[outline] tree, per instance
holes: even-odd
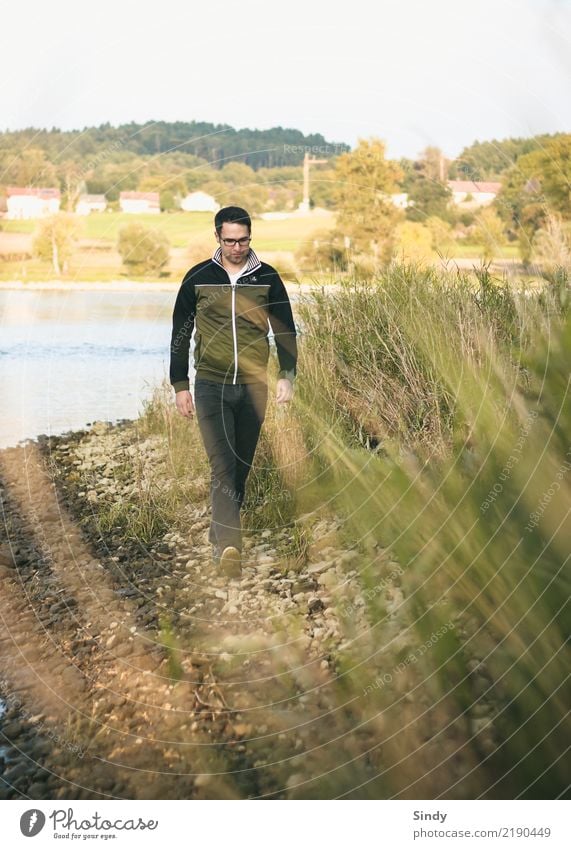
[[[445,157],[440,148],[433,146],[428,146],[422,153],[419,160],[423,175],[430,180],[445,183],[448,178],[448,173],[450,165],[450,160]]]
[[[563,134],[551,140],[538,154],[539,178],[543,192],[552,211],[558,212],[566,218],[571,218],[571,134]]]
[[[334,209],[336,204],[337,182],[336,184],[336,173],[334,169],[321,165],[317,165],[311,169],[310,198],[310,203],[315,206],[330,209]],[[296,206],[302,199],[302,181],[300,177],[298,192],[296,190]]]
[[[65,186],[64,195],[66,208],[68,212],[73,212],[81,194],[86,191],[86,186],[84,169],[77,163],[72,160],[67,160],[60,169],[60,174],[63,174],[63,181]]]
[[[8,174],[9,180],[22,187],[34,186],[39,187],[58,187],[56,169],[43,150],[39,148],[29,148],[22,151],[17,160],[11,164]]]
[[[249,166],[243,163],[237,162],[232,162],[225,165],[220,172],[220,176],[224,181],[234,185],[248,185],[256,181],[256,172]]]
[[[451,191],[447,185],[420,174],[410,185],[408,192],[408,200],[410,205],[407,207],[406,216],[410,221],[422,222],[429,217],[438,217],[444,220],[448,220],[452,217],[449,205],[452,195]]]
[[[429,217],[438,217],[446,221],[451,221],[454,212],[449,208],[452,194],[446,182],[449,164],[449,160],[444,157],[440,149],[436,147],[427,147],[417,161],[401,160],[404,167],[404,178],[402,182],[402,191],[407,192],[409,204],[406,211],[407,220],[418,222],[423,222]]]
[[[65,213],[58,213],[40,221],[33,236],[32,247],[34,255],[41,259],[51,262],[55,273],[59,275],[67,272],[68,261],[73,251],[75,243],[79,235],[81,225],[74,215]]]
[[[169,258],[169,241],[164,233],[153,228],[148,228],[136,222],[122,226],[119,232],[118,245],[118,250],[122,258],[123,263],[130,272],[137,274],[156,274],[165,266]]]
[[[482,256],[485,261],[491,260],[501,251],[501,247],[505,244],[504,226],[502,220],[494,209],[489,207],[484,209],[477,215],[474,233],[476,241],[483,246]]]
[[[552,136],[546,134],[530,138],[511,138],[500,141],[476,142],[464,149],[456,160],[450,166],[450,179],[479,181],[494,180],[501,180],[504,173],[513,167],[522,156],[539,149],[559,134]]]
[[[522,260],[527,263],[531,257],[533,240],[536,233],[545,226],[548,216],[552,214],[561,214],[564,219],[571,219],[571,134],[562,134],[548,140],[542,148],[534,150],[521,156],[505,176],[501,191],[495,203],[501,217],[517,232]]]
[[[392,203],[389,196],[395,191],[403,173],[397,163],[385,158],[385,143],[376,138],[369,140],[360,139],[357,148],[352,152],[343,154],[336,159],[335,178],[337,182],[338,214],[338,225],[342,233],[351,240],[351,247],[354,252],[371,253],[387,261],[390,257],[395,228],[402,215]]]

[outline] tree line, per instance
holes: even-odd
[[[80,193],[104,194],[111,206],[117,208],[120,190],[158,191],[163,212],[176,209],[187,192],[199,189],[211,194],[221,205],[231,203],[246,207],[253,215],[272,210],[295,210],[302,197],[303,177],[301,163],[306,150],[326,162],[311,168],[311,203],[337,211],[336,229],[315,237],[301,248],[301,261],[341,267],[356,257],[369,263],[385,262],[400,249],[410,255],[457,249],[459,241],[481,245],[484,258],[494,257],[505,244],[515,243],[524,263],[535,257],[569,256],[569,223],[571,219],[571,135],[563,133],[486,142],[476,141],[452,161],[437,147],[428,147],[415,159],[387,159],[384,140],[376,138],[360,140],[355,149],[327,142],[321,134],[306,136],[297,131],[278,127],[268,131],[236,130],[226,125],[154,122],[146,124],[106,125],[73,132],[28,129],[0,134],[0,195],[2,185],[59,186],[62,192],[62,210],[72,211]],[[448,180],[499,181],[502,187],[492,206],[477,211],[453,206]],[[407,209],[397,209],[389,196],[398,192],[408,194]]]

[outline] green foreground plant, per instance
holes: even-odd
[[[539,298],[513,291],[483,268],[477,275],[449,275],[397,265],[376,281],[355,281],[329,293],[317,293],[299,305],[301,363],[295,401],[284,419],[270,406],[255,464],[245,520],[250,530],[291,526],[290,563],[303,564],[312,541],[312,517],[339,516],[338,548],[356,553],[346,568],[348,580],[331,591],[344,638],[326,679],[290,640],[277,655],[267,690],[276,705],[312,692],[323,693],[323,712],[306,717],[314,743],[303,756],[303,778],[290,793],[301,797],[406,798],[552,798],[567,792],[562,743],[567,735],[569,599],[568,547],[571,456],[569,386],[571,323],[560,288],[545,290]],[[142,437],[158,439],[164,451],[161,486],[172,494],[160,504],[165,523],[182,529],[189,503],[201,503],[208,493],[208,471],[195,424],[177,417],[165,386],[148,406],[138,425]],[[360,587],[360,608],[346,598],[350,582]],[[285,733],[290,731],[285,713],[276,711]],[[275,742],[276,773],[280,773],[280,742]],[[152,480],[145,497],[157,499]]]

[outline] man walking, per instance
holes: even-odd
[[[240,511],[244,498],[246,480],[252,464],[267,404],[267,364],[269,355],[268,326],[274,334],[280,368],[276,399],[279,404],[291,401],[297,360],[296,332],[287,291],[277,271],[259,260],[251,247],[251,220],[245,209],[230,206],[219,210],[215,217],[215,237],[219,245],[212,258],[195,265],[185,275],[174,306],[170,364],[170,380],[176,394],[176,408],[181,415],[192,419],[195,412],[211,470],[211,495],[212,513],[209,538],[213,548],[213,559],[229,577],[240,576],[242,547]],[[195,328],[194,352],[195,380],[193,402],[188,375],[190,339]]]

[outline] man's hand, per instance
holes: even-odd
[[[189,390],[182,390],[177,392],[175,398],[176,408],[181,415],[189,418],[193,418],[195,411],[195,409],[192,396]]]
[[[293,394],[293,385],[287,378],[282,378],[277,381],[276,400],[278,404],[288,402],[292,400]]]

